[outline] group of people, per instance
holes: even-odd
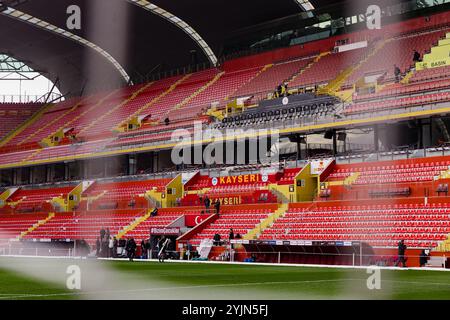
[[[231,244],[231,240],[238,239],[242,239],[242,237],[238,232],[235,236],[234,231],[231,227],[229,230],[228,240],[231,245],[231,246],[233,249],[233,245]],[[222,243],[220,234],[216,233],[213,238],[213,245],[218,246],[222,245],[224,243]]]
[[[203,198],[203,203],[205,207],[206,211],[206,213],[209,213],[210,211],[211,204],[214,206],[215,212],[218,215],[220,215],[220,205],[221,207],[220,201],[221,200],[217,199],[212,203],[209,197],[207,196],[205,196],[204,200]]]
[[[117,253],[118,241],[115,237],[111,236],[109,228],[106,228],[102,227],[99,236],[96,241],[96,256],[99,257],[113,258],[117,256]]]
[[[395,266],[399,266],[400,264],[404,267],[408,267],[406,265],[407,259],[405,255],[407,247],[404,242],[404,240],[400,240],[398,244],[398,257]],[[429,259],[429,255],[424,248],[422,250],[419,257],[419,263],[420,267],[425,267]]]
[[[115,237],[111,236],[109,228],[103,228],[102,226],[99,236],[96,241],[96,257],[111,258],[124,257],[124,254],[118,255],[119,240]],[[157,255],[160,262],[164,262],[167,257],[169,246],[172,242],[169,238],[162,236],[160,239],[156,240],[156,245]],[[122,243],[122,245],[126,252],[126,256],[131,262],[136,256],[137,248],[137,244],[133,237],[130,238],[126,239],[124,247]],[[151,258],[151,253],[152,247],[150,239],[143,239],[140,244],[141,246],[141,258],[146,259]]]
[[[397,83],[400,82],[402,74],[402,72],[399,67],[395,64],[394,67],[394,73],[395,79]],[[413,53],[413,63],[415,66],[415,63],[420,62],[422,61],[420,53],[416,50],[414,50]]]

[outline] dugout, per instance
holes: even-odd
[[[181,231],[179,227],[170,227],[168,228],[150,228],[149,235],[150,242],[151,246],[151,258],[157,258],[159,251],[158,243],[162,237],[170,239],[170,243],[166,249],[167,255],[168,253],[168,258],[176,259],[180,256],[176,250],[176,239],[181,235]]]
[[[244,241],[235,240],[234,243],[242,245],[246,252],[246,256],[253,259],[254,262],[271,263],[285,263],[308,264],[339,265],[370,265],[374,253],[373,248],[365,243],[358,242],[330,241],[325,242],[313,241],[260,241],[256,240]]]

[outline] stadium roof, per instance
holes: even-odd
[[[245,29],[296,15],[301,19],[310,18],[316,13],[328,11],[350,10],[349,1],[315,0],[220,0],[186,0],[178,1],[156,0],[150,2],[142,0],[0,0],[7,6],[28,15],[26,19],[0,14],[0,51],[19,60],[28,61],[31,68],[47,72],[52,81],[59,77],[61,93],[77,94],[95,88],[100,83],[106,87],[115,87],[120,84],[124,84],[130,79],[138,79],[156,70],[166,70],[192,63],[192,49],[197,51],[197,62],[210,62],[214,64],[221,55],[225,43],[234,35]],[[81,8],[81,30],[68,30],[66,24],[68,17],[67,8],[75,4]],[[368,1],[362,0],[357,2],[359,7]],[[48,23],[52,28],[41,26]],[[312,8],[312,12],[304,13]]]

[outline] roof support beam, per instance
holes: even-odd
[[[182,30],[192,38],[198,45],[203,51],[208,58],[211,64],[215,66],[217,65],[218,60],[215,54],[210,47],[200,35],[189,25],[183,20],[162,8],[155,5],[146,0],[125,0],[148,11],[162,18],[175,25]]]
[[[126,83],[130,83],[130,78],[125,70],[109,53],[93,43],[66,30],[62,29],[47,22],[38,18],[34,17],[19,10],[7,6],[7,9],[3,11],[0,11],[0,14],[23,22],[28,23],[36,27],[58,35],[67,38],[80,44],[87,47],[92,49],[101,55],[111,63],[119,72]]]

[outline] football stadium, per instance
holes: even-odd
[[[371,300],[450,299],[450,195],[450,0],[277,0],[213,0],[153,1],[141,0],[0,0],[0,300],[129,300],[267,300],[356,299]],[[212,317],[228,311],[188,305],[178,315],[205,315]],[[268,310],[261,305],[228,309],[234,316],[264,315]]]

